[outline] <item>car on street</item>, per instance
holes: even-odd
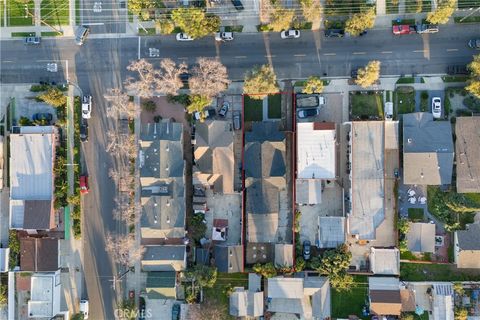
[[[469,39],[468,46],[473,49],[478,49],[476,50],[480,49],[480,39],[471,39],[470,41]]]
[[[80,190],[81,194],[87,194],[89,193],[88,176],[86,175],[81,175],[80,178]]]
[[[345,33],[343,29],[326,29],[324,33],[325,37],[335,37],[339,38],[344,37]]]
[[[394,35],[404,35],[417,33],[416,32],[415,26],[411,25],[396,25],[392,27],[392,31]]]
[[[232,3],[235,8],[235,9],[239,11],[244,10],[244,7],[241,1],[239,0],[231,0]]]
[[[298,112],[298,118],[304,119],[305,118],[317,116],[319,113],[319,109],[317,108],[309,108],[305,109],[300,109]]]
[[[80,46],[83,45],[84,42],[88,35],[90,31],[89,27],[85,26],[79,26],[76,31],[75,34],[75,40],[76,44]]]
[[[92,104],[92,97],[89,95],[84,95],[82,98],[82,118],[85,119],[89,119],[91,118]]]
[[[420,24],[415,26],[416,31],[418,34],[431,33],[435,33],[439,32],[439,29],[437,25],[429,24]]]
[[[42,122],[46,124],[50,124],[50,123],[53,119],[53,115],[50,113],[37,113],[32,116],[33,121],[37,121]]]
[[[301,31],[292,29],[290,30],[282,31],[280,34],[282,39],[292,39],[299,38],[300,36],[300,32]]]
[[[224,117],[225,117],[229,109],[229,103],[225,101],[226,102],[223,102],[222,106],[218,114],[219,116]]]
[[[88,142],[88,125],[86,121],[82,121],[82,123],[80,125],[80,140],[83,142]]]
[[[240,130],[241,128],[241,115],[239,111],[233,111],[233,124],[234,130]]]
[[[217,34],[216,32],[215,39],[217,41],[231,41],[235,38],[233,38],[233,33],[231,32],[218,32]]]
[[[305,240],[303,243],[303,256],[304,260],[309,260],[311,256],[311,242],[309,240]]]
[[[30,37],[26,37],[25,40],[25,44],[30,45],[39,45],[41,41],[41,38],[39,37],[32,36]]]
[[[87,300],[80,300],[80,314],[84,315],[83,316],[83,319],[88,319],[89,315],[89,301]]]
[[[439,119],[440,118],[442,113],[441,98],[439,97],[433,97],[432,100],[432,112],[433,116],[435,119]]]
[[[179,41],[193,41],[193,37],[192,39],[188,34],[184,33],[177,33],[176,36],[176,40]]]

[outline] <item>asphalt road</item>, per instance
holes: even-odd
[[[125,78],[127,64],[138,57],[150,59],[156,65],[159,59],[167,57],[193,65],[198,56],[219,57],[227,67],[231,80],[242,80],[245,71],[255,65],[271,63],[279,79],[305,78],[311,75],[325,75],[329,77],[348,76],[352,68],[361,66],[376,58],[382,62],[382,75],[419,74],[444,74],[448,65],[469,63],[476,52],[466,46],[467,41],[479,35],[475,25],[454,25],[442,28],[438,34],[424,35],[393,36],[389,30],[372,30],[362,38],[324,39],[322,33],[303,31],[300,39],[282,40],[278,33],[264,34],[236,34],[233,42],[216,43],[212,37],[180,43],[173,36],[133,38],[96,38],[95,32],[115,32],[117,26],[99,25],[82,47],[76,46],[73,39],[45,39],[40,46],[25,46],[22,40],[5,40],[0,42],[0,83],[34,83],[41,80],[61,83],[66,81],[64,71],[68,68],[69,80],[77,84],[83,92],[93,95],[93,116],[89,123],[89,142],[83,145],[85,160],[84,170],[90,177],[91,192],[84,199],[85,216],[84,223],[86,296],[90,301],[90,318],[95,319],[112,319],[115,302],[115,295],[110,281],[117,270],[105,250],[105,236],[107,232],[123,231],[119,223],[112,219],[112,210],[114,206],[115,189],[113,183],[108,177],[109,168],[116,165],[105,151],[105,133],[110,125],[105,115],[105,102],[102,96],[108,88],[119,86]],[[57,73],[46,72],[46,64],[55,61],[60,69]],[[102,21],[92,13],[83,16],[91,21]],[[150,57],[150,48],[158,49],[158,57]],[[88,0],[83,3],[85,10],[89,6],[93,7],[94,0]]]

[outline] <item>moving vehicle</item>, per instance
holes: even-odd
[[[297,108],[308,108],[317,107],[321,104],[320,103],[319,95],[313,94],[296,94],[296,104]]]
[[[89,95],[84,95],[82,98],[82,118],[85,119],[89,119],[91,118],[92,104],[92,97]]]
[[[89,313],[89,301],[87,300],[81,300],[80,303],[80,313],[83,315],[83,319],[88,319]]]
[[[305,118],[317,116],[319,113],[319,109],[317,108],[310,108],[306,109],[300,109],[298,112],[298,117],[302,119]]]
[[[80,126],[80,140],[83,142],[88,142],[88,125],[86,121],[82,121],[81,125]]]
[[[345,33],[343,29],[326,29],[324,33],[325,37],[336,37],[341,38],[339,37],[344,37]]]
[[[77,45],[83,45],[84,42],[88,35],[90,31],[89,27],[85,26],[79,26],[76,31],[75,36],[75,41]]]
[[[216,32],[215,39],[217,41],[231,41],[235,38],[233,38],[233,33],[231,32],[218,32],[217,34]]]
[[[225,101],[222,106],[218,114],[219,116],[224,117],[225,117],[229,109],[229,103]]]
[[[304,260],[309,260],[311,256],[311,242],[309,240],[305,240],[303,243],[303,256]]]
[[[282,39],[289,39],[300,38],[300,32],[301,31],[292,29],[290,30],[282,31],[280,34]]]
[[[437,33],[439,30],[437,25],[429,24],[420,24],[415,26],[416,31],[418,34],[431,33]]]
[[[89,193],[88,176],[84,175],[80,176],[80,190],[81,194],[87,194]],[[88,300],[87,303],[88,305]]]
[[[25,44],[30,45],[36,45],[40,44],[41,40],[41,38],[39,37],[32,36],[30,37],[26,37],[25,40]]]
[[[232,3],[235,8],[235,9],[239,11],[244,10],[244,7],[241,1],[239,0],[231,0]]]
[[[469,39],[468,46],[473,49],[478,49],[476,50],[480,49],[480,39],[471,39],[470,41]]]
[[[233,124],[234,130],[240,130],[241,128],[241,115],[239,111],[233,111]]]
[[[392,28],[392,30],[393,34],[398,35],[400,35],[413,34],[417,32],[415,26],[411,25],[394,25]]]
[[[193,37],[192,39],[188,34],[184,33],[177,33],[176,38],[177,41],[193,41]]]
[[[441,102],[441,98],[439,97],[433,97],[432,100],[432,113],[434,118],[437,119],[441,118],[442,111]]]
[[[45,124],[50,124],[50,123],[53,119],[53,115],[50,113],[35,113],[32,118],[35,121],[39,121],[47,123]]]

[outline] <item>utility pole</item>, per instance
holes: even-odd
[[[40,22],[46,25],[52,29],[56,32],[60,34],[62,34],[62,31],[52,26],[45,21],[41,19],[38,19]],[[34,24],[36,19],[35,15],[29,12],[28,7],[29,6],[25,5],[25,11],[26,17],[31,16],[33,19]]]

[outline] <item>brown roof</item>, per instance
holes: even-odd
[[[55,228],[54,213],[51,200],[26,200],[24,207],[24,218],[23,229],[45,230]]]
[[[20,241],[20,269],[23,271],[30,271],[34,272],[43,271],[53,271],[58,270],[58,239],[46,238],[22,238]]]
[[[402,311],[405,312],[414,312],[416,309],[415,298],[415,294],[413,290],[407,289],[401,289],[400,292],[401,299],[402,305]]]
[[[334,130],[335,128],[335,123],[331,122],[314,122],[313,125],[313,129],[316,130]]]
[[[370,290],[370,310],[373,314],[380,315],[401,315],[402,306],[400,292],[399,290]]]

